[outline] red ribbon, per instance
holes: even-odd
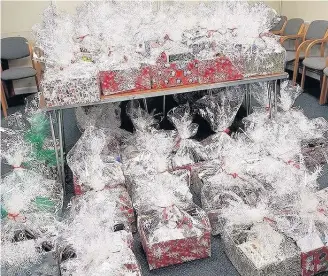
[[[171,39],[170,38],[167,33],[164,37],[164,41],[166,42],[167,41],[174,41]]]
[[[231,134],[229,133],[231,132],[229,128],[228,128],[223,131],[223,132],[227,134]]]
[[[19,212],[18,214],[8,213],[8,218],[13,220],[16,221],[16,219],[20,216]],[[23,217],[23,222],[27,221],[26,220],[26,217]]]
[[[89,36],[89,34],[86,34],[86,35],[78,37],[77,38],[81,40],[82,40],[87,36]]]
[[[227,175],[230,175],[234,178],[236,178],[240,176],[236,173],[230,173]]]
[[[296,168],[299,169],[300,169],[300,165],[295,162],[292,160],[287,160],[289,161],[285,162],[286,164],[291,165]]]
[[[267,217],[264,217],[263,220],[269,222],[270,223],[272,223],[276,224],[276,221],[273,220]]]

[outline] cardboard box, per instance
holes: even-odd
[[[255,240],[252,245],[251,242],[247,241],[247,236],[250,231],[251,227],[250,225],[245,225],[243,226],[237,226],[231,229],[225,229],[222,236],[225,252],[228,257],[234,266],[241,275],[246,276],[299,276],[301,273],[301,263],[300,252],[295,243],[290,239],[285,237],[278,233],[283,240],[279,248],[279,258],[270,259],[260,265],[253,262],[245,253],[241,246],[243,244],[249,243],[248,248],[256,253],[258,249]],[[261,260],[261,256],[257,259]]]
[[[100,92],[98,80],[97,76],[91,76],[89,77],[84,77],[68,79],[66,78],[61,79],[59,78],[54,80],[52,79],[43,78],[41,82],[41,91],[43,91],[45,102],[48,107],[57,106],[61,106],[77,104],[82,103],[91,103],[100,101]]]
[[[199,83],[198,70],[198,60],[191,60],[189,61],[175,61],[171,63],[158,63],[155,65],[151,66],[151,85],[153,89],[157,89],[173,87],[187,85],[195,84]],[[177,56],[173,58],[178,58]]]
[[[103,95],[109,95],[121,92],[129,92],[146,90],[151,89],[150,74],[150,68],[147,66],[142,66],[139,68],[129,68],[120,70],[104,71],[100,71],[99,75],[101,90]]]
[[[179,219],[178,221],[168,221],[171,219],[165,216],[165,209],[164,212],[164,216],[159,212],[152,212],[138,217],[138,228],[142,245],[146,254],[150,270],[194,260],[209,257],[211,254],[211,231],[208,219],[204,211],[197,207],[187,212],[176,209]],[[181,234],[179,238],[175,239],[157,240],[158,241],[153,240],[155,231],[159,229],[156,223],[161,222],[165,223],[162,225],[176,223],[176,227],[179,228],[186,227],[186,230],[180,233],[199,233],[184,236]],[[173,209],[178,207],[169,207]]]
[[[238,80],[243,78],[242,74],[227,57],[219,57],[207,60],[199,60],[199,84],[216,83],[234,80]]]

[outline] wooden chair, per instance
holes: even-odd
[[[304,25],[304,20],[300,18],[293,18],[288,20],[283,31],[281,35],[282,36],[281,40],[284,40],[284,43],[282,43],[282,45],[286,50],[287,51],[296,51],[299,43],[300,38],[287,40],[287,38],[288,38],[295,35],[301,35],[304,33],[305,23]],[[285,43],[286,42],[293,42],[294,45],[290,48],[290,44]]]
[[[280,35],[282,34],[286,25],[287,21],[287,17],[285,16],[280,16],[280,21],[270,30],[273,34]]]
[[[1,104],[4,116],[5,117],[7,117],[7,111],[8,107],[6,97],[3,86],[2,82],[1,84]]]
[[[294,61],[293,83],[295,84],[297,79],[299,62],[300,60],[304,59],[306,50],[310,43],[316,40],[325,38],[327,34],[328,26],[328,21],[324,20],[317,20],[310,23],[308,27],[304,29],[304,33],[296,35],[286,36],[288,37],[282,37],[280,41],[283,44],[285,41],[293,39],[299,39],[303,42],[298,46],[296,51],[286,51],[286,62]]]
[[[323,75],[322,88],[320,96],[320,100],[319,102],[322,106],[322,104],[326,104],[328,100],[328,88],[327,84],[328,80],[328,57],[326,60],[326,67],[323,71]]]
[[[9,68],[2,70],[1,79],[4,82],[10,82],[16,80],[33,77],[35,77],[36,85],[39,92],[39,83],[41,71],[40,70],[40,66],[34,62],[33,57],[33,52],[31,46],[25,38],[21,37],[9,37],[1,39],[1,60],[7,62],[11,60],[14,60],[29,57],[31,57],[32,67],[17,67]],[[15,91],[10,91],[13,96]]]
[[[328,32],[327,30],[326,37],[327,38],[315,40],[309,44],[307,48],[305,53],[305,57],[303,61],[303,69],[302,74],[301,87],[304,88],[304,86],[306,75],[306,69],[307,67],[315,70],[323,71],[327,66],[326,62],[326,58],[324,57],[325,47],[326,43],[328,43]],[[317,45],[320,44],[320,55],[319,57],[315,56],[315,57],[310,56],[312,48]],[[323,77],[322,75],[321,79],[322,81]]]

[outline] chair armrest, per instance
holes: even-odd
[[[314,46],[318,44],[321,44],[328,43],[328,38],[323,38],[325,39],[318,39],[313,41],[308,45],[306,50],[305,53],[305,57],[308,57],[310,54],[310,52],[313,47]],[[321,56],[323,56],[322,50],[321,52]]]
[[[300,34],[296,35],[293,35],[283,36],[280,38],[280,42],[282,45],[285,41],[290,40],[299,39],[303,39],[304,36]]]
[[[270,32],[276,35],[282,35],[283,31],[281,30],[277,31],[272,31]]]
[[[33,68],[37,71],[37,76],[40,77],[41,75],[41,67],[39,62],[34,60],[33,53],[33,47],[31,43],[28,43],[30,54],[30,56]]]
[[[297,84],[296,83],[296,82],[298,71],[299,62],[300,54],[303,51],[305,51],[306,46],[315,40],[304,40],[298,47],[295,56],[294,66],[293,75],[293,85]]]

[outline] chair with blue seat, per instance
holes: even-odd
[[[282,45],[286,50],[287,51],[296,51],[301,38],[299,37],[295,39],[290,36],[298,35],[296,36],[301,36],[304,31],[305,26],[304,21],[303,19],[299,18],[293,18],[288,20],[283,31],[281,35],[283,37],[280,39],[284,41]]]
[[[36,85],[39,92],[39,78],[40,72],[36,66],[32,55],[33,51],[31,46],[25,38],[21,37],[9,37],[1,39],[1,61],[8,64],[8,61],[13,60],[21,59],[23,58],[30,57],[32,62],[32,67],[20,67],[6,68],[4,71],[1,65],[1,74],[2,86],[1,88],[3,92],[5,86],[3,85],[4,81],[6,83],[13,81],[33,77],[35,77]],[[13,91],[9,91],[11,96],[15,95]]]
[[[323,75],[322,88],[320,96],[320,100],[319,103],[322,104],[326,104],[328,100],[328,57],[326,60],[326,66],[324,70],[323,71]]]
[[[328,21],[324,20],[316,20],[310,23],[310,24],[304,32],[304,34],[293,35],[286,37],[281,37],[281,44],[288,40],[293,39],[299,39],[303,42],[298,46],[296,51],[286,51],[286,63],[294,61],[293,82],[295,85],[298,73],[299,62],[305,58],[305,54],[306,50],[310,43],[314,42],[316,40],[322,39],[326,38],[327,34],[328,26]]]
[[[280,16],[280,21],[270,30],[273,34],[280,35],[283,33],[287,20],[287,17],[285,16]]]
[[[306,68],[309,68],[320,72],[321,81],[323,77],[323,71],[327,65],[326,62],[326,57],[324,57],[325,52],[325,48],[328,43],[328,31],[326,37],[327,38],[316,40],[310,43],[306,50],[305,57],[302,63],[303,63],[303,69],[302,74],[301,87],[304,88],[305,79],[306,75]],[[320,56],[311,56],[311,51],[315,46],[319,46],[320,44]]]

